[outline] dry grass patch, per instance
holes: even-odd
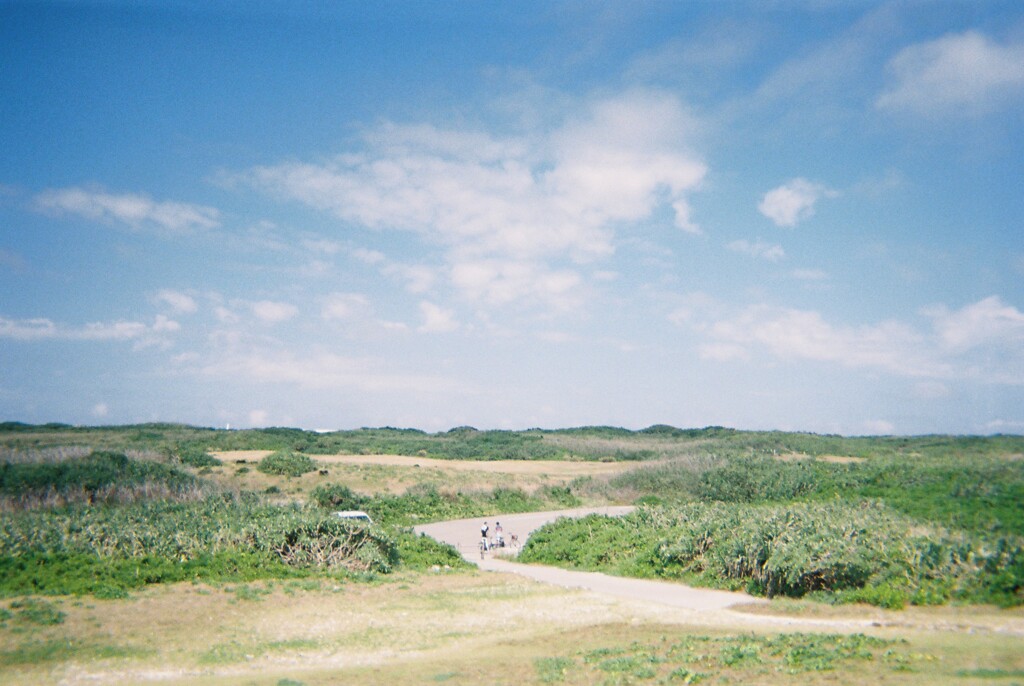
[[[703,675],[701,683],[988,683],[956,675],[1024,671],[1021,634],[1008,633],[1015,625],[994,623],[989,615],[1020,618],[1020,614],[978,610],[968,621],[951,608],[935,608],[927,612],[885,613],[886,623],[873,628],[861,610],[770,604],[788,616],[782,618],[730,612],[716,613],[678,610],[544,585],[502,573],[402,574],[382,582],[356,584],[321,579],[213,587],[186,584],[148,589],[131,599],[107,601],[60,599],[52,601],[64,617],[60,623],[17,628],[11,618],[0,632],[0,653],[30,656],[34,645],[38,652],[36,661],[0,662],[0,683],[15,686],[55,683],[264,685],[371,684],[389,683],[524,684],[685,683],[685,670]],[[875,638],[838,644],[870,651],[872,658],[833,661],[829,654],[840,635],[866,632]],[[785,654],[799,648],[801,672],[787,668]],[[794,632],[806,637],[778,642],[779,631]]]
[[[224,462],[223,466],[210,468],[205,474],[220,484],[234,488],[264,492],[273,487],[289,499],[303,499],[317,485],[342,484],[362,495],[382,493],[402,494],[411,486],[422,484],[447,491],[490,490],[497,488],[517,488],[529,493],[548,486],[563,486],[577,478],[589,476],[612,476],[639,467],[637,463],[610,463],[571,461],[490,460],[486,461],[450,460],[390,455],[309,455],[321,467],[316,471],[292,478],[264,474],[256,469],[260,460],[272,451],[231,451],[211,453]]]

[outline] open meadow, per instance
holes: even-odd
[[[0,677],[4,684],[223,684],[442,683],[465,684],[785,683],[1024,684],[1024,458],[1024,440],[1017,437],[847,438],[657,427],[641,432],[602,428],[546,432],[479,432],[466,428],[442,435],[386,429],[323,435],[291,430],[228,432],[167,425],[98,428],[4,426],[0,438]],[[560,520],[533,533],[521,558],[572,569],[745,591],[768,601],[705,612],[545,584],[508,573],[479,571],[447,546],[412,533],[413,524],[607,504],[637,504],[633,515]],[[336,509],[365,509],[375,521],[368,527],[330,516]]]

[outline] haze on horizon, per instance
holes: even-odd
[[[1024,433],[1024,6],[1010,1],[932,2],[448,3],[112,2],[5,2],[0,11],[0,420],[104,425],[162,421],[208,426],[483,428],[709,426],[851,434]]]

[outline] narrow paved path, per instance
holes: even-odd
[[[520,564],[502,558],[500,554],[487,553],[481,560],[479,551],[480,527],[485,520],[489,523],[492,533],[497,522],[501,522],[506,540],[516,533],[521,545],[534,530],[561,517],[580,517],[595,513],[619,516],[632,511],[632,506],[581,508],[557,511],[504,515],[493,518],[475,518],[434,523],[415,527],[415,531],[456,547],[465,559],[485,570],[512,573],[566,588],[578,588],[619,597],[694,610],[718,610],[738,604],[764,601],[746,594],[695,588],[676,583],[616,577],[598,573],[573,571],[547,566]]]

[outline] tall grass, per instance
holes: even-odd
[[[13,512],[26,509],[62,507],[75,504],[109,504],[171,499],[185,501],[200,499],[210,490],[189,473],[150,459],[134,459],[124,454],[96,450],[83,456],[69,456],[63,452],[57,458],[50,452],[35,454],[33,459],[0,462],[0,511]]]
[[[835,600],[858,600],[895,608],[907,603],[936,604],[956,599],[1010,605],[1024,604],[1024,541],[1018,537],[990,538],[951,532],[941,527],[923,527],[881,503],[866,501],[858,503],[739,504],[733,503],[692,504],[674,507],[643,508],[624,518],[594,516],[578,520],[560,520],[533,533],[520,557],[524,561],[557,564],[634,576],[675,577],[717,586],[739,587],[758,594],[798,597],[820,591]]]

